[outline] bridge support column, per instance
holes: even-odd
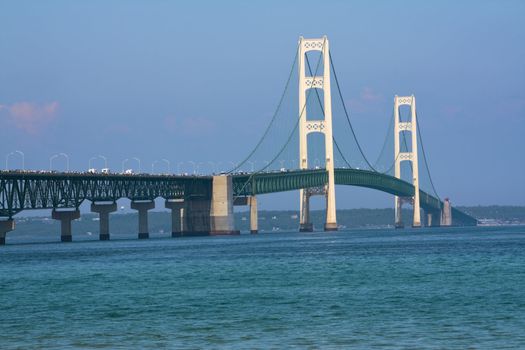
[[[256,196],[252,196],[249,198],[250,212],[250,233],[253,234],[257,234],[258,232],[258,209],[257,200]]]
[[[440,212],[432,211],[428,211],[430,212],[425,212],[426,214],[426,226],[429,227],[436,227],[440,226]]]
[[[426,224],[427,227],[431,227],[433,223],[432,217],[433,219],[433,214],[431,213],[426,213],[427,218],[426,222],[427,226]]]
[[[412,227],[416,228],[421,227],[420,208],[419,178],[418,165],[418,150],[417,127],[416,101],[414,95],[400,97],[396,95],[394,99],[394,169],[395,177],[401,179],[401,163],[405,161],[411,162],[412,172],[412,183],[414,187],[414,194],[412,198],[413,210],[413,220]],[[401,198],[395,195],[395,228],[402,227],[401,214]],[[399,107],[403,105],[410,106],[411,114],[409,121],[402,121],[400,118]],[[400,139],[406,137],[402,134],[409,131],[411,135],[411,142],[410,149],[402,149]]]
[[[202,236],[210,234],[210,208],[211,202],[209,199],[191,198],[184,202],[181,216],[182,222],[182,236]]]
[[[324,227],[324,231],[335,231],[338,229],[336,217],[335,182],[335,175],[333,149],[332,122],[331,84],[330,80],[331,72],[329,42],[326,36],[322,38],[314,39],[306,39],[300,37],[298,49],[299,87],[299,169],[308,169],[308,134],[316,132],[324,134],[325,148],[325,166],[327,173],[327,182],[325,185],[323,193],[326,197],[326,221]],[[311,120],[307,119],[307,90],[313,88],[322,89],[324,94],[323,115],[321,119]],[[301,189],[300,194],[300,226],[299,230],[302,232],[309,232],[313,231],[313,226],[310,221],[309,214],[309,198],[311,195],[310,189]],[[314,76],[306,75],[306,53],[313,50],[321,51],[323,62],[323,74]]]
[[[313,232],[313,225],[310,221],[310,195],[307,189],[300,189],[301,204],[300,221],[299,232]]]
[[[149,239],[148,216],[148,210],[155,208],[155,203],[152,199],[147,201],[131,201],[131,209],[138,210],[138,222],[139,228],[138,239]]]
[[[52,218],[61,222],[61,242],[72,242],[72,231],[71,226],[72,228],[71,221],[80,218],[80,212],[78,209],[72,210],[64,210],[58,211],[55,209],[52,210]]]
[[[450,200],[446,197],[443,203],[443,208],[441,214],[441,226],[451,226],[452,224],[452,212]]]
[[[184,207],[185,203],[181,200],[165,200],[165,208],[171,209],[172,233],[172,237],[179,237],[182,235],[183,229],[182,225],[184,212]]]
[[[107,203],[100,203],[93,202],[91,205],[91,212],[99,213],[99,240],[110,240],[109,225],[109,214],[117,210],[117,205],[115,202]]]
[[[404,228],[404,224],[402,218],[402,208],[403,200],[401,197],[395,196],[395,221],[394,226],[396,229],[400,229]]]
[[[15,222],[12,218],[7,220],[0,220],[0,245],[5,245],[6,239],[6,234],[11,231],[15,229]]]
[[[232,176],[219,175],[221,176],[213,176],[213,184],[211,205],[210,214],[211,223],[210,232],[211,235],[224,235],[239,234],[240,232],[234,228],[233,199],[233,193]]]

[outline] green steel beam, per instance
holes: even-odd
[[[0,171],[0,216],[11,217],[22,210],[35,209],[79,207],[84,200],[97,201],[115,201],[121,198],[128,198],[132,200],[152,200],[158,197],[169,199],[211,198],[212,188],[212,176],[137,175],[70,173],[48,173]],[[244,174],[233,174],[233,192],[235,197],[290,191],[299,189],[326,186],[328,176],[324,169]],[[414,187],[409,183],[391,176],[370,171],[353,169],[335,169],[335,184],[372,188],[398,196],[411,197],[414,193]],[[441,210],[443,204],[440,200],[425,192],[420,190],[421,207],[428,212],[435,212]],[[474,218],[453,208],[453,219],[465,222],[475,222]]]
[[[84,200],[97,201],[115,201],[120,198],[128,198],[132,200],[152,200],[158,197],[169,199],[199,197],[209,199],[211,195],[212,178],[208,176],[199,177],[193,176],[122,175],[113,174],[109,175],[95,174],[12,172],[2,172],[0,174],[0,216],[11,217],[22,210],[35,209],[79,207]]]

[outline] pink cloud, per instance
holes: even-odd
[[[372,88],[368,87],[365,87],[362,91],[360,95],[361,100],[369,102],[374,102],[382,100],[382,95],[378,93],[375,93]]]
[[[34,135],[39,133],[44,128],[56,119],[59,107],[59,103],[55,101],[41,105],[30,102],[27,102],[18,102],[11,105],[0,105],[0,111],[6,111],[6,118],[8,122],[17,128],[22,130],[27,133]]]
[[[442,114],[443,116],[451,119],[455,119],[459,114],[462,111],[460,107],[455,105],[446,105],[442,107]]]
[[[383,101],[383,96],[379,93],[375,92],[372,88],[368,87],[364,87],[357,98],[353,98],[348,101],[349,106],[352,111],[359,112],[364,112],[368,110],[372,109],[379,103]]]
[[[194,117],[196,118],[187,118],[183,120],[182,125],[184,132],[191,134],[204,133],[208,133],[212,132],[215,127],[215,123],[212,121],[206,118]]]

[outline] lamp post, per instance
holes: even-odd
[[[104,168],[108,168],[108,161],[106,156],[102,155],[98,155],[98,157],[103,159],[104,161]]]
[[[25,170],[25,156],[24,152],[23,152],[19,150],[15,150],[15,153],[17,153],[21,155],[22,159],[22,170]]]
[[[8,170],[9,169],[8,165],[9,157],[14,153],[12,152],[11,152],[7,154],[5,160],[5,170]]]
[[[138,163],[138,172],[140,175],[141,171],[141,160],[137,157],[133,157],[132,159],[137,161]]]
[[[49,159],[49,169],[51,172],[52,168],[52,164],[53,160],[59,156],[58,154],[56,154],[52,155]]]
[[[52,168],[53,160],[61,156],[65,158],[66,160],[66,172],[69,172],[69,156],[65,153],[62,152],[57,154],[52,155],[49,159],[49,168],[51,172]]]
[[[196,173],[196,162],[192,161],[187,161],[193,165],[193,170],[194,170],[193,172],[195,176]]]
[[[96,157],[98,156],[94,156],[90,158],[88,162],[88,170],[91,169],[92,169],[92,161],[98,158]]]
[[[216,164],[212,161],[208,161],[207,163],[211,165],[211,167],[212,173],[216,173]]]
[[[61,153],[58,155],[65,157],[66,159],[66,172],[69,172],[69,156],[65,153]]]
[[[151,173],[154,174],[154,170],[155,164],[159,162],[160,161],[156,160],[152,162],[151,169]]]
[[[6,155],[6,170],[10,169],[9,168],[8,162],[9,164],[9,158],[13,155],[18,154],[21,156],[22,162],[22,170],[25,170],[25,153],[19,150],[16,150]]]
[[[177,165],[177,173],[180,174],[181,174],[181,165],[185,164],[183,163],[185,162],[178,162]]]
[[[167,173],[169,174],[171,171],[171,164],[169,160],[164,158],[162,159],[161,160],[161,161],[166,163],[167,165],[168,170]]]
[[[126,172],[125,171],[125,164],[130,160],[127,158],[123,160],[121,164],[122,166],[122,173]]]
[[[107,157],[102,155],[98,155],[90,158],[89,163],[89,167],[91,170],[92,166],[92,161],[97,160],[95,159],[100,158],[104,160],[104,168],[108,169],[108,164]]]

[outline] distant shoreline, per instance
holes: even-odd
[[[341,229],[370,228],[393,228],[394,208],[382,208],[372,209],[362,208],[360,209],[338,209],[337,214],[337,220]],[[525,206],[481,206],[465,207],[457,207],[478,219],[481,226],[525,225]],[[294,230],[298,228],[299,218],[299,210],[259,210],[259,231],[269,232]],[[51,215],[39,216],[20,216],[14,216],[16,223],[16,229],[12,234],[28,234],[40,232],[60,232],[59,222],[51,219]],[[135,212],[117,213],[110,215],[110,230],[114,234],[135,232],[137,228],[137,216]],[[169,232],[171,228],[171,214],[167,211],[151,211],[149,215],[150,232]],[[86,232],[98,233],[99,229],[98,215],[91,213],[83,213],[80,219],[73,221],[73,232]],[[235,227],[242,231],[249,231],[249,211],[236,209],[235,218]],[[311,218],[315,228],[319,229],[323,227],[325,210],[311,210]],[[412,214],[411,208],[404,208],[403,217],[405,223],[411,222]]]

